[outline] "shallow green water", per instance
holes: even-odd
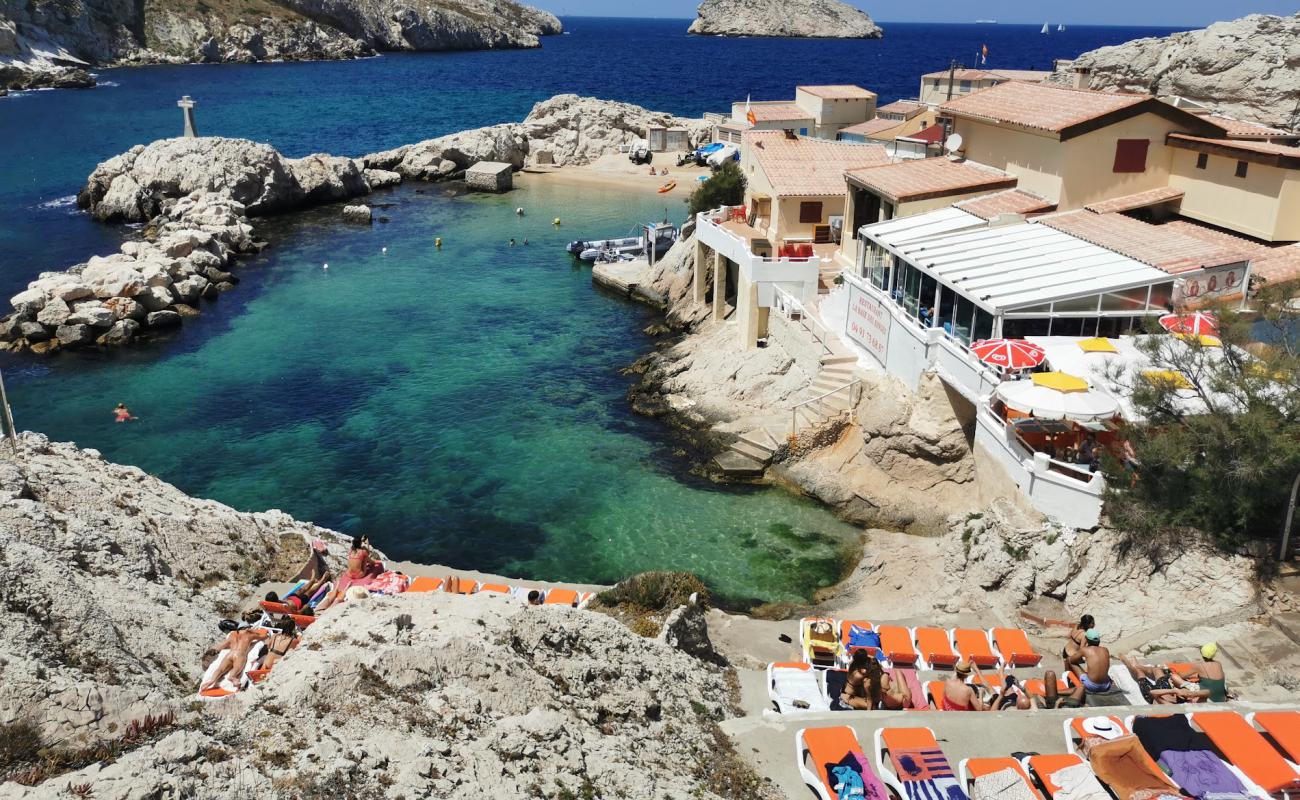
[[[100,449],[110,459],[139,465],[193,493],[249,510],[275,508],[346,531],[366,531],[393,556],[552,580],[610,581],[640,570],[660,568],[694,570],[730,599],[797,600],[836,578],[856,532],[820,508],[776,490],[726,490],[689,477],[659,423],[631,415],[625,396],[631,380],[618,372],[651,346],[642,330],[653,318],[648,310],[595,292],[588,268],[573,265],[562,244],[579,236],[622,235],[636,220],[662,219],[666,209],[654,199],[543,185],[500,196],[445,196],[444,190],[403,188],[382,198],[392,222],[362,229],[339,224],[337,207],[260,225],[273,247],[239,269],[244,281],[168,342],[110,356],[68,354],[49,361],[6,361],[18,425]],[[109,412],[120,399],[142,418],[136,424],[114,425]]]

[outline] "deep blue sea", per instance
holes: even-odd
[[[552,579],[607,581],[650,568],[692,569],[730,599],[797,600],[837,578],[856,533],[823,510],[779,491],[720,488],[691,477],[661,427],[628,412],[620,369],[653,346],[642,332],[650,313],[592,291],[588,273],[572,265],[560,244],[580,235],[618,234],[665,211],[656,199],[556,187],[531,187],[505,197],[464,197],[407,186],[384,197],[392,223],[368,229],[341,228],[333,209],[260,224],[273,248],[240,268],[244,281],[171,340],[123,353],[1,358],[18,424],[140,466],[193,493],[252,510],[273,507],[347,531],[365,531],[394,556]],[[733,100],[790,98],[797,83],[857,83],[878,92],[882,102],[915,95],[920,75],[959,60],[971,66],[982,44],[989,47],[988,67],[1049,69],[1052,59],[1171,30],[1082,26],[1044,36],[1032,26],[888,24],[880,41],[730,39],[686,36],[687,20],[565,19],[569,32],[528,51],[390,55],[354,62],[156,67],[104,70],[96,90],[29,92],[0,102],[0,297],[9,297],[37,275],[116,249],[124,231],[89,221],[69,201],[97,163],[136,144],[180,133],[179,96],[194,96],[200,133],[265,140],[292,157],[314,152],[358,155],[462,129],[523,118],[536,102],[563,91],[628,101],[685,115],[727,110]],[[131,426],[113,426],[109,411],[121,399],[143,418]],[[530,236],[529,248],[506,248],[508,237]],[[541,223],[559,215],[567,222],[558,232]],[[441,253],[428,246],[436,235],[448,241]],[[522,221],[512,213],[518,204],[531,210]]]

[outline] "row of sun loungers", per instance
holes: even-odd
[[[803,728],[796,733],[796,764],[806,784],[823,800],[862,796],[874,800],[888,800],[888,788],[903,800],[949,800],[1019,798],[1026,800],[1131,800],[1164,797],[1216,800],[1289,797],[1300,791],[1300,711],[1259,712],[1243,716],[1231,710],[1157,716],[1076,718],[1064,722],[1066,753],[964,759],[955,772],[930,727],[882,728],[875,733],[871,757],[866,756],[852,727]]]
[[[480,582],[461,578],[458,593],[463,595],[480,594],[499,594],[525,599],[532,590],[541,591],[543,598],[542,605],[560,605],[583,608],[594,597],[594,593],[564,588],[538,588],[505,584]],[[441,578],[423,576],[413,579],[405,592],[424,592],[441,591],[444,583]]]
[[[847,674],[845,670],[834,668],[819,669],[803,662],[769,663],[767,670],[767,685],[769,698],[777,711],[781,714],[830,710],[830,700],[839,693]],[[915,669],[894,666],[888,670],[893,680],[906,681],[913,701],[910,710],[938,710],[942,708],[943,680],[920,682]],[[968,682],[972,684],[982,683],[992,694],[1000,694],[1004,688],[1002,680],[997,675],[984,675],[978,678],[973,676]],[[1046,688],[1042,679],[1029,679],[1020,683],[1031,696],[1044,697]],[[1074,674],[1067,673],[1065,679],[1058,679],[1057,692],[1064,695],[1078,684]]]
[[[963,659],[981,667],[1033,667],[1040,663],[1042,656],[1033,649],[1024,630],[1012,628],[975,629],[967,628],[909,627],[874,624],[864,620],[837,620],[826,618],[804,618],[800,625],[800,638],[804,661],[819,668],[846,664],[855,650],[864,649],[877,655],[884,664],[922,669],[950,668]]]

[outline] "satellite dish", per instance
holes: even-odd
[[[944,147],[945,151],[951,154],[960,150],[964,142],[963,139],[959,133],[954,133],[945,140]]]

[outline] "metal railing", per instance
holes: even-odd
[[[848,406],[840,412],[846,413],[853,408],[860,396],[860,379],[854,379],[848,383],[817,396],[792,406],[791,428],[790,435],[795,436],[799,431],[799,413],[806,407],[825,400],[842,392],[848,391]],[[817,419],[810,416],[810,421],[815,423]]]

